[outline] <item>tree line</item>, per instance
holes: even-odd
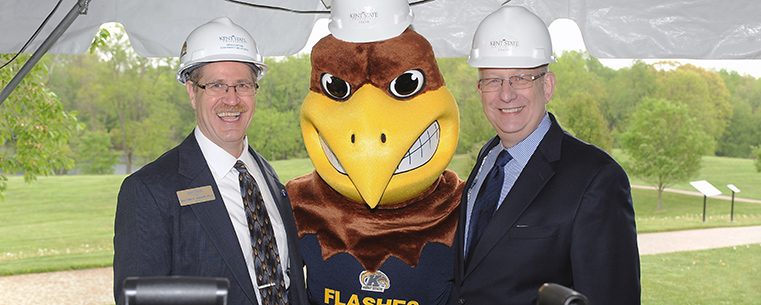
[[[22,172],[32,181],[36,175],[65,174],[75,170],[79,173],[98,174],[113,173],[114,165],[122,160],[130,171],[153,160],[185,138],[195,126],[195,115],[183,86],[174,79],[178,58],[146,58],[135,55],[123,33],[116,32],[97,40],[91,52],[80,55],[46,55],[0,108],[0,170],[0,195],[5,175]],[[558,54],[558,63],[549,65],[558,78],[555,95],[548,105],[565,129],[581,139],[607,150],[621,148],[633,155],[634,150],[655,145],[655,138],[639,139],[636,134],[651,134],[667,142],[663,148],[650,147],[653,153],[665,154],[664,148],[680,146],[702,154],[756,159],[756,166],[761,168],[761,80],[732,71],[709,71],[695,66],[669,62],[650,64],[635,60],[630,67],[615,70],[605,66],[585,52],[572,51]],[[307,157],[299,125],[300,106],[309,89],[311,67],[308,53],[290,56],[264,59],[269,66],[267,75],[260,82],[256,111],[248,135],[251,146],[271,160]],[[439,67],[460,109],[461,125],[457,154],[474,155],[483,143],[496,134],[484,116],[476,88],[477,70],[467,65],[464,58],[438,58]],[[4,87],[29,56],[24,55],[0,71],[0,80]],[[655,122],[656,113],[672,113],[671,117]],[[6,63],[13,55],[0,55],[0,63]]]

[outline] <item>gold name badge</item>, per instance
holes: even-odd
[[[185,206],[193,204],[215,200],[215,196],[212,187],[209,185],[201,187],[177,191],[177,195],[181,206]]]

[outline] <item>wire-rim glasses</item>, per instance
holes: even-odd
[[[533,81],[540,78],[544,76],[548,72],[543,72],[537,75],[527,74],[514,75],[506,79],[500,78],[484,78],[478,80],[478,85],[482,92],[492,92],[501,90],[502,87],[505,80],[507,80],[513,89],[524,89],[529,88],[533,86]]]
[[[207,94],[211,96],[222,96],[227,94],[230,87],[234,88],[234,91],[240,96],[253,96],[257,91],[259,87],[258,83],[241,83],[230,85],[223,83],[211,83],[203,84],[194,83],[200,88],[206,90]]]

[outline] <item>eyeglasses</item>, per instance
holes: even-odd
[[[510,77],[506,79],[500,78],[486,78],[478,80],[478,85],[482,92],[492,92],[501,90],[502,87],[505,80],[507,80],[513,89],[524,89],[529,88],[533,86],[533,81],[540,78],[546,74],[546,72],[543,72],[537,75],[526,74],[516,75]]]
[[[206,90],[207,94],[211,96],[219,96],[226,95],[230,87],[234,88],[234,91],[240,96],[252,96],[255,94],[259,87],[258,83],[241,83],[233,85],[230,85],[222,83],[208,83],[203,85],[196,83],[199,88]]]

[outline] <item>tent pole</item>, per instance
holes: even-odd
[[[24,65],[16,74],[7,85],[0,93],[0,105],[2,105],[5,100],[42,57],[63,34],[80,14],[86,14],[88,5],[91,0],[78,0],[74,6],[62,20]]]

